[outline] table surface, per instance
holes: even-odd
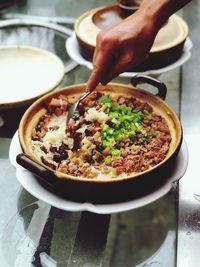
[[[198,191],[200,196],[200,185],[197,168],[199,155],[200,119],[199,115],[200,107],[200,97],[199,93],[200,79],[199,71],[200,59],[198,48],[200,48],[199,28],[200,16],[200,6],[197,0],[193,0],[181,13],[190,26],[190,37],[194,46],[191,59],[182,67],[158,77],[167,84],[168,89],[166,101],[171,105],[180,117],[182,121],[185,139],[188,145],[190,159],[188,169],[184,177],[178,183],[174,184],[170,192],[158,200],[143,207],[126,212],[109,215],[100,215],[87,212],[69,212],[58,209],[37,199],[27,192],[17,181],[15,169],[9,161],[8,154],[11,139],[17,129],[21,117],[27,107],[0,111],[0,116],[4,119],[4,124],[0,129],[0,200],[1,204],[0,211],[0,266],[8,267],[19,266],[77,266],[91,267],[95,266],[112,267],[151,267],[172,267],[176,266],[185,267],[197,266],[199,254],[198,249],[200,245],[200,217]],[[50,1],[28,0],[26,1],[19,1],[18,5],[2,10],[0,14],[1,21],[6,18],[30,18],[45,22],[52,22],[56,20],[66,27],[73,29],[73,23],[77,17],[85,11],[95,7],[116,2],[109,0],[100,1],[90,0],[85,1],[67,0],[54,0]],[[48,50],[59,56],[65,64],[69,59],[65,49],[65,42],[67,37],[44,27],[28,26],[22,27],[11,27],[0,29],[0,45],[9,45],[13,44],[30,45]],[[86,67],[79,66],[72,71],[66,74],[61,86],[86,82],[90,72]],[[128,83],[127,80],[117,78],[118,82]],[[1,88],[0,93],[5,93]]]

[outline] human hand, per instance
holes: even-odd
[[[159,29],[154,22],[151,17],[139,11],[137,11],[132,15],[115,26],[109,29],[100,32],[97,37],[97,43],[93,58],[93,70],[88,82],[87,86],[88,90],[93,90],[97,86],[99,82],[104,85],[106,84],[121,73],[130,69],[142,63],[148,56],[156,35]]]

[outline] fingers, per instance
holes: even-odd
[[[102,85],[105,85],[120,74],[131,69],[144,61],[146,57],[144,54],[139,56],[135,54],[134,54],[132,50],[128,51],[120,51],[120,52],[117,58],[114,54],[100,52],[99,53],[97,49],[94,55],[94,64],[93,66],[94,68],[90,77],[88,81],[88,91],[92,90],[97,86],[100,81]]]
[[[113,41],[109,34],[108,38],[105,33],[101,32],[97,37],[97,43],[93,58],[93,70],[88,80],[87,86],[87,90],[90,91],[94,90],[97,85],[106,77],[113,65],[116,57],[115,54],[115,50],[116,50],[113,45]]]
[[[124,51],[115,61],[109,72],[108,71],[104,77],[103,76],[101,82],[104,86],[105,85],[116,77],[120,75],[122,73],[126,71],[129,71],[135,67],[143,62],[148,55],[144,53],[141,56],[140,53],[135,54],[132,50],[128,51]]]
[[[95,70],[94,68],[88,80],[87,85],[87,91],[93,91],[99,83],[101,79],[102,74],[102,70],[98,69]]]
[[[111,66],[112,66],[113,60],[112,55],[106,53],[102,51],[94,50],[97,51],[94,55],[93,66],[93,70],[88,80],[87,86],[87,90],[90,91],[94,90],[97,85],[101,82],[104,76],[106,76],[106,74]]]
[[[108,74],[104,77],[103,77],[101,81],[102,85],[105,85],[118,76],[125,71],[129,69],[128,65],[127,64],[123,65],[125,64],[120,64],[118,61],[117,61],[115,65],[114,65],[109,73],[106,73]],[[119,63],[119,65],[117,64]]]
[[[134,58],[135,58],[132,52],[132,51],[129,53],[125,52],[120,55],[119,56],[115,61],[112,67],[113,68],[110,68],[109,72],[107,72],[106,76],[103,77],[101,82],[104,86],[105,85],[113,79],[118,76],[125,71],[127,71],[133,67],[135,62]]]
[[[98,84],[100,82],[104,85],[120,74],[142,63],[148,55],[151,48],[156,35],[156,32],[152,26],[150,22],[148,17],[145,17],[139,13],[135,12],[130,19],[126,19],[122,22],[111,28],[107,30],[100,32],[97,37],[97,42],[95,51],[93,59],[93,70],[91,75],[88,81],[88,90],[93,90]]]

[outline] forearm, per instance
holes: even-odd
[[[139,9],[133,14],[125,19],[124,21],[128,23],[128,28],[131,30],[136,31],[136,29],[134,23],[136,19],[140,18],[141,21],[140,24],[144,25],[147,31],[151,34],[154,39],[162,26],[167,20],[171,15],[183,7],[192,0],[143,0],[142,4],[141,4]],[[126,31],[126,26],[125,29]]]
[[[158,28],[159,29],[171,15],[183,7],[192,0],[144,0],[141,5],[139,11],[142,15],[142,13],[151,18],[156,25]]]
[[[143,0],[143,1],[138,10],[118,24],[107,30],[100,32],[97,37],[97,44],[93,59],[93,71],[89,79],[87,90],[93,90],[100,81],[104,85],[123,72],[129,70],[142,63],[148,56],[157,34],[162,26],[170,16],[185,5],[192,0]]]

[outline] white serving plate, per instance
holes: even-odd
[[[168,175],[168,179],[166,179],[166,183],[156,190],[142,197],[132,200],[124,202],[119,203],[95,204],[86,202],[82,203],[71,201],[58,196],[52,193],[45,188],[39,183],[34,174],[17,164],[16,159],[17,155],[22,152],[19,142],[18,136],[18,132],[16,132],[11,142],[9,152],[9,158],[11,163],[16,169],[16,176],[18,180],[25,189],[31,194],[37,198],[55,207],[63,210],[75,212],[82,211],[88,211],[99,214],[109,214],[126,211],[144,206],[160,198],[169,192],[172,186],[173,182],[178,181],[184,174],[187,168],[188,162],[188,151],[187,146],[184,140],[177,158],[173,169]]]
[[[188,37],[184,45],[183,52],[178,60],[171,64],[162,68],[156,69],[150,69],[146,71],[142,72],[125,72],[119,75],[119,76],[127,78],[130,78],[136,75],[141,73],[152,76],[158,76],[162,74],[170,71],[181,66],[188,61],[191,55],[192,43],[192,41]],[[79,64],[85,66],[89,69],[93,70],[93,66],[91,62],[87,60],[81,55],[78,42],[75,33],[73,33],[66,41],[66,48],[67,52],[71,58]]]

